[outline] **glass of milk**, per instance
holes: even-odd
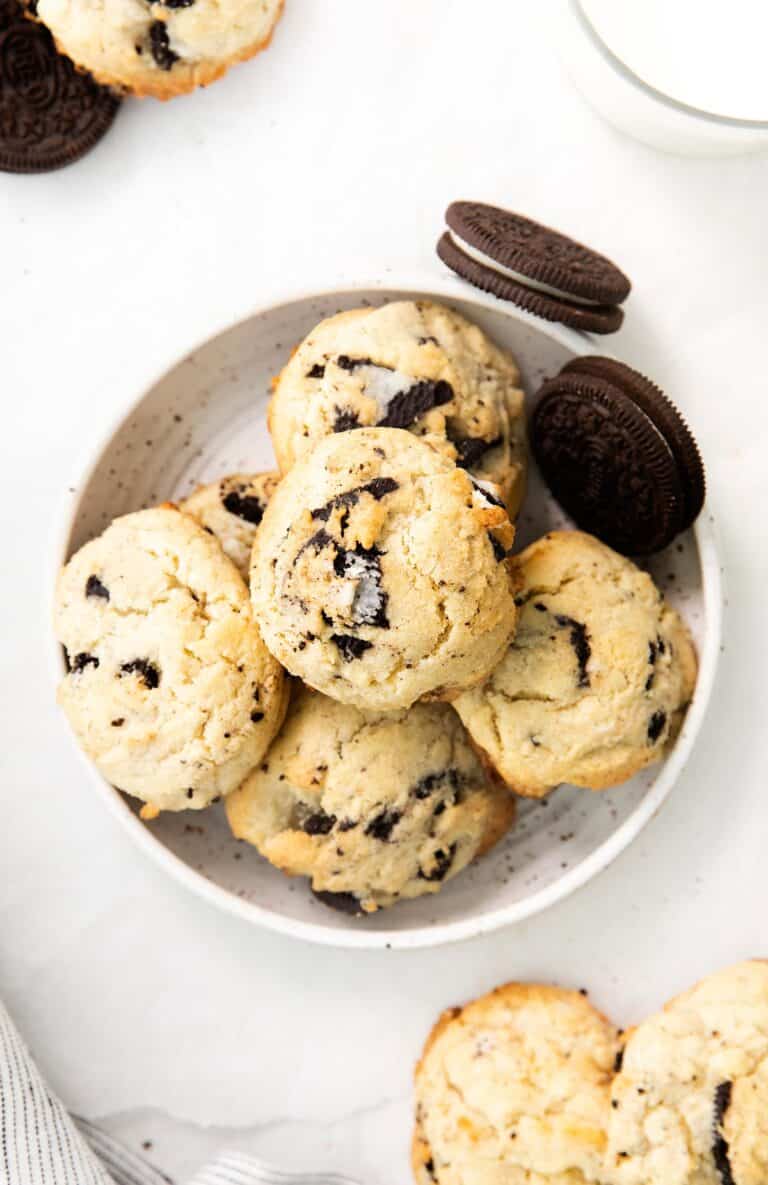
[[[768,148],[768,0],[601,0],[561,0],[558,30],[564,62],[575,83],[589,103],[617,128],[652,146],[673,153],[711,156],[744,153]]]

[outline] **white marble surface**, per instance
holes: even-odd
[[[411,1065],[436,1010],[513,976],[541,977],[586,987],[624,1023],[705,971],[742,956],[768,953],[766,764],[765,587],[768,574],[766,364],[766,157],[712,161],[666,158],[623,138],[599,121],[570,88],[548,42],[547,8],[503,0],[365,0],[292,0],[270,53],[209,90],[174,104],[128,103],[101,148],[69,171],[36,178],[0,176],[2,393],[1,463],[4,600],[0,821],[0,991],[54,1085],[69,1105],[138,1144],[151,1139],[155,1161],[179,1177],[224,1142],[291,1164],[326,1164],[358,1173],[367,1185],[406,1182]],[[501,201],[571,231],[614,255],[635,280],[626,327],[613,341],[615,352],[656,376],[690,415],[704,450],[728,570],[730,608],[720,678],[703,741],[667,806],[628,853],[577,896],[527,924],[462,946],[421,953],[362,953],[308,948],[219,915],[170,881],[136,851],[96,799],[69,747],[52,701],[47,605],[51,535],[60,496],[118,409],[189,345],[275,294],[440,267],[431,254],[447,201],[468,195]]]

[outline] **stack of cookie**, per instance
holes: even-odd
[[[594,1008],[584,993],[534,984],[508,984],[465,1006],[445,1011],[430,1035],[416,1071],[416,1121],[412,1157],[416,1185],[746,1185],[766,1185],[768,1167],[768,962],[746,962],[712,975],[625,1034]]]
[[[623,780],[660,757],[677,730],[695,681],[695,655],[685,627],[643,571],[596,539],[579,531],[551,533],[513,558],[514,521],[524,497],[526,468],[523,398],[516,363],[474,326],[446,307],[411,301],[343,313],[320,324],[297,348],[278,379],[268,418],[280,474],[231,475],[181,502],[125,516],[73,556],[60,577],[56,627],[69,661],[59,698],[82,745],[113,785],[143,800],[145,819],[162,810],[201,809],[223,795],[232,830],[285,873],[308,877],[321,900],[351,912],[369,911],[436,890],[501,837],[513,822],[515,794],[539,797],[563,781],[599,790]]]

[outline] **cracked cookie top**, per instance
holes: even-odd
[[[254,844],[261,854],[286,873],[310,878],[313,890],[326,905],[350,912],[368,912],[435,891],[496,841],[512,823],[515,797],[502,785],[489,782],[456,714],[444,704],[418,704],[407,710],[388,713],[363,712],[297,684],[284,726],[264,761],[226,801],[227,815],[234,834]]]
[[[283,672],[263,643],[243,581],[214,538],[188,516],[169,506],[120,517],[99,537],[84,545],[62,569],[56,591],[55,630],[67,657],[68,672],[59,689],[59,700],[83,749],[116,787],[143,800],[154,810],[198,809],[234,789],[259,761],[280,725],[285,709],[286,691]]]
[[[279,376],[269,412],[270,427],[280,469],[284,472],[311,450],[317,440],[327,435],[370,426],[397,427],[441,440],[447,455],[480,479],[497,483],[512,517],[517,513],[524,492],[526,460],[523,396],[517,364],[477,327],[446,307],[425,301],[401,301],[375,309],[359,309],[341,313],[320,323],[301,343]]]
[[[178,505],[180,510],[196,519],[204,528],[215,535],[225,553],[247,582],[253,542],[268,502],[279,481],[279,474],[267,472],[256,474],[234,474],[198,488]]]
[[[613,1085],[606,1174],[612,1185],[763,1185],[768,1179],[768,962],[745,962],[708,977],[630,1032],[620,1060],[620,1070]]]
[[[447,698],[485,677],[513,633],[516,614],[507,554],[515,532],[493,487],[481,487],[436,448],[402,430],[377,428],[323,438],[309,456],[294,466],[272,496],[254,545],[250,590],[267,645],[284,666],[311,686],[340,701],[380,712],[409,706],[420,698]]]
[[[454,704],[472,737],[504,779],[520,794],[538,798],[563,781],[598,790],[621,782],[663,755],[665,746],[674,739],[695,684],[696,660],[692,642],[680,616],[665,602],[649,575],[593,537],[578,531],[558,531],[534,543],[513,560],[519,583],[517,633],[504,657],[486,681],[460,696]]]
[[[604,1183],[603,1164],[609,1118],[609,1091],[618,1045],[617,1031],[580,992],[533,984],[510,983],[463,1007],[446,1010],[431,1033],[415,1075],[416,1117],[412,1162],[417,1185],[583,1185]]]
[[[36,15],[49,27],[61,51],[103,83],[140,95],[151,95],[163,99],[192,90],[221,76],[231,64],[249,57],[267,45],[282,8],[282,0],[102,0],[37,0]]]

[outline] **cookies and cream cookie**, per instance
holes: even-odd
[[[280,724],[285,710],[286,690],[283,672],[262,641],[244,582],[213,536],[188,516],[171,507],[160,507],[120,517],[99,537],[82,546],[61,571],[56,591],[55,630],[66,654],[69,669],[59,688],[59,700],[83,749],[112,784],[150,805],[150,810],[198,809],[234,789],[261,759]]]
[[[617,1031],[580,992],[533,984],[508,983],[464,1007],[446,1010],[431,1033],[415,1075],[416,1127],[413,1144],[413,1168],[417,1185],[605,1185],[603,1166],[609,1119],[610,1085],[618,1046]]]
[[[271,497],[254,545],[250,590],[265,640],[280,663],[311,686],[338,700],[371,710],[395,710],[426,697],[445,699],[483,678],[495,664],[514,630],[516,612],[507,555],[514,531],[499,499],[427,442],[399,429],[370,428],[321,438],[314,451],[291,469]]]
[[[51,31],[61,51],[103,83],[137,95],[167,99],[215,81],[234,63],[251,57],[267,46],[282,9],[282,0],[156,0],[36,0],[36,15]]]
[[[254,844],[265,858],[288,874],[308,877],[319,898],[336,908],[370,912],[402,900],[434,892],[487,849],[511,826],[515,798],[502,784],[490,784],[456,714],[445,704],[418,704],[407,710],[385,714],[360,711],[296,684],[285,723],[265,759],[225,803],[233,834]]]
[[[517,512],[524,493],[526,461],[523,397],[517,364],[478,328],[448,308],[426,301],[402,301],[338,314],[320,323],[299,346],[279,376],[269,412],[270,427],[280,469],[284,473],[325,435],[368,426],[402,427],[418,435],[433,435],[444,443],[447,454],[479,478],[497,483],[513,517]]]
[[[470,734],[503,778],[519,793],[537,798],[562,781],[598,790],[621,782],[663,755],[666,745],[676,734],[696,680],[696,659],[691,639],[679,615],[666,603],[649,575],[593,537],[577,531],[557,531],[532,544],[513,561],[519,582],[517,632],[505,655],[485,681],[460,696],[454,704]]]
[[[666,1005],[664,1009],[631,1031],[620,1059],[620,1070],[613,1085],[606,1176],[612,1185],[764,1185],[768,1178],[768,962],[746,962],[712,975]]]
[[[228,557],[247,582],[254,539],[268,502],[279,481],[279,474],[267,472],[252,475],[234,474],[198,488],[178,505],[180,509],[193,517],[205,528],[214,534]]]

